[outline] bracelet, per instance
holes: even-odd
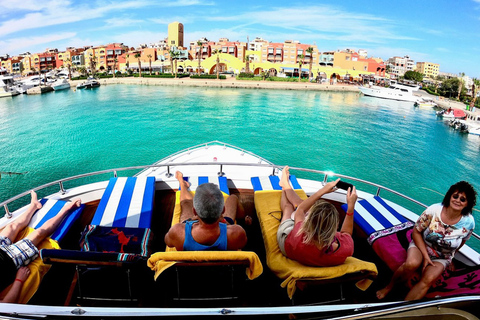
[[[24,280],[23,282],[21,279],[16,278],[15,281],[18,281],[23,284]]]
[[[347,211],[346,214],[348,216],[353,216],[354,214],[354,212],[348,213]]]

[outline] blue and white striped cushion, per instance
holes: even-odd
[[[269,190],[282,190],[282,189],[279,184],[280,180],[281,179],[277,176],[266,176],[262,177],[252,177],[251,180],[254,191]],[[290,175],[290,182],[292,186],[293,189],[301,189],[301,187],[297,180],[297,179],[294,175]]]
[[[369,235],[377,231],[383,230],[410,221],[386,203],[383,199],[378,196],[374,196],[374,197],[358,201],[355,206],[354,222],[359,226]],[[347,205],[346,204],[342,205],[343,210],[347,210]]]
[[[222,192],[228,195],[230,194],[227,182],[227,178],[224,176],[201,176],[195,177],[189,176],[191,177],[184,177],[184,180],[188,181],[190,183],[190,187],[189,188],[191,191],[195,191],[198,186],[205,183],[213,183],[217,185]]]
[[[120,177],[110,179],[109,183],[102,197],[91,223],[93,225],[108,227],[150,228],[153,208],[153,204],[155,189],[155,177]]]
[[[28,226],[32,228],[37,229],[41,227],[46,221],[57,215],[68,202],[67,201],[50,199],[41,199],[40,202],[42,204],[42,208],[38,210],[33,216]],[[72,212],[64,219],[56,230],[50,238],[54,240],[59,241],[63,238],[68,231],[71,226],[78,218],[81,214],[85,206],[83,203],[79,208],[76,209]]]

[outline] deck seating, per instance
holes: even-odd
[[[35,212],[27,228],[22,231],[14,241],[15,242],[24,238],[35,229],[39,228],[48,220],[60,212],[61,210],[67,202],[62,200],[50,199],[41,199],[42,208]],[[23,285],[18,302],[21,303],[27,303],[36,292],[44,276],[50,268],[50,265],[44,264],[41,258],[37,258],[28,265],[31,273]],[[65,218],[55,232],[48,238],[41,242],[38,248],[39,250],[46,249],[54,249],[58,251],[61,241],[65,236],[70,228],[75,222],[81,214],[85,206],[82,204],[79,208],[75,209],[70,215]],[[7,287],[4,291],[0,293],[0,297],[4,297],[10,287]]]
[[[344,264],[332,267],[314,267],[306,266],[283,255],[278,246],[276,234],[281,220],[281,209],[280,205],[281,191],[277,188],[279,181],[278,176],[272,176],[267,178],[252,178],[252,182],[255,192],[254,196],[255,206],[263,237],[267,258],[267,265],[277,277],[283,280],[281,286],[287,288],[288,296],[292,299],[297,287],[303,288],[310,284],[314,285],[323,283],[331,283],[337,281],[341,286],[343,282],[356,281],[359,288],[365,289],[369,286],[371,282],[368,278],[374,278],[377,274],[377,268],[373,263],[367,262],[351,257],[347,258]],[[294,191],[303,199],[307,198],[305,192],[293,183],[291,184],[298,189]],[[262,184],[262,189],[258,189],[258,181],[264,181],[269,183]],[[295,176],[290,176],[291,181],[296,181]]]

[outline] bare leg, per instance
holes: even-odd
[[[444,268],[442,264],[438,262],[434,262],[434,266],[429,265],[424,270],[420,281],[410,290],[405,299],[406,301],[417,300],[422,299],[426,294],[428,290],[431,286],[436,280],[443,272]]]
[[[35,246],[38,246],[40,242],[52,234],[57,228],[66,216],[74,209],[80,207],[81,203],[81,199],[75,199],[70,202],[66,204],[58,214],[44,223],[41,227],[33,231],[33,232],[26,236],[26,239],[30,239]]]
[[[286,196],[286,191],[282,189],[281,202],[282,217],[281,222],[282,222],[286,220],[291,219],[292,214],[294,211],[295,210],[293,206],[288,200]]]
[[[423,260],[423,257],[419,249],[415,247],[411,247],[413,248],[408,249],[407,255],[407,259],[395,272],[391,280],[388,285],[384,288],[376,292],[377,298],[381,300],[391,291],[398,282],[402,280],[406,281],[416,270],[421,264]]]
[[[289,178],[290,176],[289,169],[288,165],[287,167],[286,165],[282,171],[282,176],[279,183],[285,193],[286,200],[291,203],[294,208],[298,207],[299,204],[303,202],[303,201],[298,195],[292,188],[290,184]],[[282,195],[283,197],[283,192]]]
[[[31,200],[30,204],[25,213],[24,213],[18,218],[13,222],[6,226],[0,233],[0,235],[8,238],[12,241],[14,241],[20,231],[22,230],[29,224],[32,217],[35,212],[42,207],[41,203],[38,201],[37,194],[33,191],[31,191]]]
[[[178,171],[174,174],[179,183],[180,195],[180,201],[181,209],[180,222],[190,219],[194,219],[193,206],[193,196],[188,189],[191,184],[183,179],[183,173]]]
[[[230,195],[225,202],[225,208],[224,217],[230,217],[234,222],[238,214],[239,218],[240,217],[245,215],[243,207],[240,202],[237,196],[235,195]]]

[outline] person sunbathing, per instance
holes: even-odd
[[[328,183],[314,194],[303,201],[292,188],[289,181],[289,169],[287,165],[282,171],[280,182],[282,189],[281,203],[282,217],[277,233],[277,239],[281,252],[287,257],[309,266],[333,266],[342,264],[346,258],[353,255],[354,244],[352,239],[354,206],[357,199],[356,187],[348,188],[346,197],[348,208],[340,232],[337,231],[339,224],[339,214],[334,205],[320,198],[326,194],[332,192],[336,189],[336,185],[340,179]]]
[[[21,215],[14,221],[3,228],[0,232],[0,268],[2,276],[0,278],[0,292],[14,282],[12,286],[1,302],[8,303],[13,303],[17,301],[21,291],[24,281],[28,278],[30,271],[26,266],[31,262],[36,259],[39,253],[38,246],[41,242],[53,233],[67,215],[75,208],[81,207],[81,199],[76,199],[66,204],[58,214],[45,222],[42,226],[28,234],[25,238],[13,243],[21,231],[28,226],[32,217],[36,211],[42,207],[41,203],[37,200],[37,194],[31,190],[31,201],[25,213]]]
[[[211,183],[202,184],[197,187],[194,198],[188,189],[190,184],[183,179],[183,174],[177,171],[175,176],[179,182],[180,188],[180,199],[181,211],[180,222],[171,227],[165,236],[165,242],[167,246],[174,247],[178,250],[192,251],[215,250],[237,250],[241,249],[246,245],[247,239],[245,230],[239,225],[235,224],[236,215],[239,207],[241,207],[237,196],[231,194],[225,202],[222,193],[216,185]]]

